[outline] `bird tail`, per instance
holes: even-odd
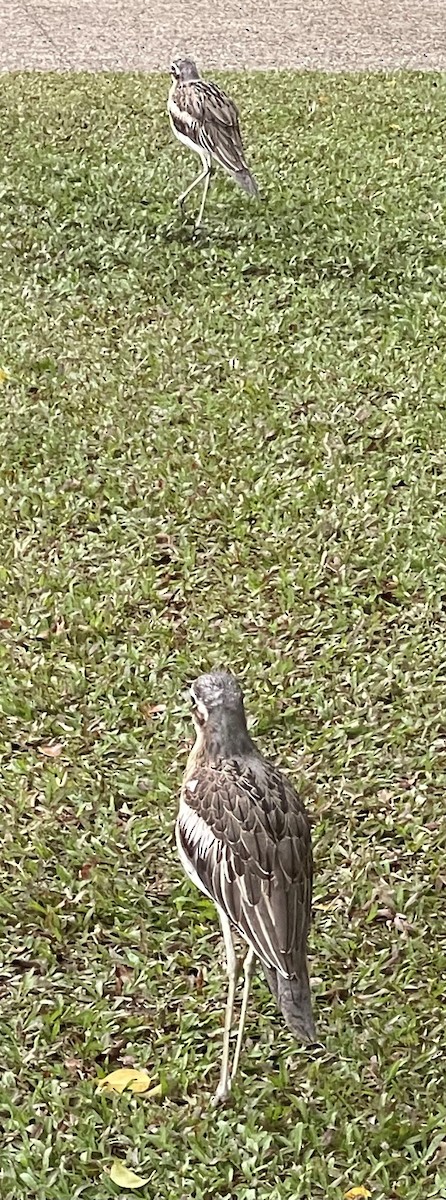
[[[257,183],[253,176],[245,166],[244,168],[233,172],[233,177],[240,187],[251,196],[257,196],[259,191]]]
[[[307,967],[305,963],[298,978],[284,978],[279,972],[272,968],[264,966],[267,981],[281,1011],[285,1022],[288,1028],[297,1039],[307,1044],[317,1041],[316,1032],[312,1012],[310,991]]]

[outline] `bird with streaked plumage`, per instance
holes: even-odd
[[[217,671],[198,677],[190,688],[196,739],[188,759],[183,781],[176,830],[177,849],[187,875],[216,906],[221,924],[226,953],[228,988],[220,1079],[213,1103],[227,1101],[239,1063],[251,980],[258,959],[287,1026],[297,1039],[306,1043],[316,1042],[307,965],[307,938],[310,923],[313,873],[310,822],[306,809],[291,783],[273,763],[263,757],[248,733],[242,691],[236,678],[230,673]],[[248,945],[243,965],[244,983],[239,1024],[232,1066],[230,1070],[230,1041],[237,981],[240,970],[232,933],[237,932]]]
[[[203,195],[196,223],[196,229],[201,224],[212,171],[213,160],[220,164],[250,196],[258,195],[258,186],[246,163],[240,130],[238,111],[233,101],[216,85],[201,78],[195,63],[192,59],[187,58],[173,62],[171,67],[172,83],[169,93],[167,108],[172,130],[179,141],[199,154],[202,161],[202,170],[177,200],[181,207],[188,195],[199,183],[203,182]]]

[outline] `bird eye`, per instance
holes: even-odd
[[[203,726],[206,722],[207,716],[206,711],[202,712],[202,707],[197,700],[193,693],[190,693],[190,700],[193,716],[194,722],[198,725]]]

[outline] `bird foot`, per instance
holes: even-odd
[[[224,1084],[219,1083],[216,1092],[211,1101],[211,1107],[215,1108],[222,1104],[226,1103],[230,1097],[231,1093],[231,1081],[229,1080]]]

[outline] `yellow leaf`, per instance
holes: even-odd
[[[162,1096],[162,1086],[163,1085],[159,1084],[149,1089],[146,1093],[147,1097]]]
[[[132,1190],[138,1189],[146,1185],[150,1181],[139,1176],[128,1168],[118,1160],[114,1160],[111,1168],[110,1175],[111,1180],[120,1187]]]
[[[5,383],[8,378],[9,378],[8,373],[5,369],[1,368],[0,369],[0,388]]]
[[[362,1186],[354,1187],[350,1188],[347,1192],[344,1193],[344,1200],[367,1200],[367,1198],[371,1196],[371,1192],[368,1189],[361,1185]]]
[[[149,1089],[151,1081],[146,1072],[137,1069],[125,1068],[120,1068],[105,1077],[97,1079],[98,1086],[103,1090],[114,1092],[121,1094],[126,1090],[136,1093],[144,1093]]]

